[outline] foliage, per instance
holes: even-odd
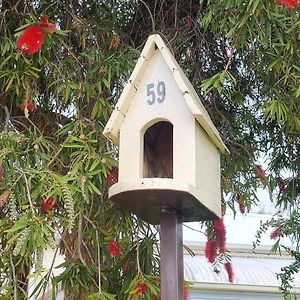
[[[295,258],[295,263],[283,270],[280,276],[282,283],[282,290],[286,296],[291,287],[290,283],[299,260],[294,254],[299,251],[299,239],[298,228],[299,216],[298,212],[299,194],[299,153],[300,131],[299,96],[300,76],[298,64],[299,58],[299,10],[288,9],[272,1],[229,1],[211,1],[210,9],[204,14],[200,24],[208,31],[213,31],[221,51],[223,46],[229,48],[231,53],[229,57],[223,49],[223,55],[227,61],[224,65],[224,71],[220,70],[204,81],[202,87],[206,88],[207,94],[215,89],[225,106],[233,108],[235,119],[232,123],[226,116],[228,109],[222,111],[224,123],[229,126],[227,138],[228,145],[232,153],[230,159],[237,158],[236,163],[226,162],[224,171],[225,191],[228,183],[228,191],[232,200],[238,200],[242,195],[249,210],[252,203],[257,201],[252,193],[254,175],[250,168],[263,157],[267,168],[266,187],[269,191],[271,199],[276,201],[278,212],[268,224],[264,224],[260,230],[264,231],[270,227],[279,228],[280,232],[272,251],[280,250],[280,246],[284,246],[282,237],[286,236],[292,239],[295,249],[284,248]],[[216,25],[222,23],[222,30]],[[256,174],[262,184],[261,177]]]
[[[4,2],[1,9],[1,33],[5,38],[1,40],[0,84],[1,88],[1,137],[0,164],[2,172],[0,185],[1,211],[1,294],[9,298],[21,297],[26,290],[28,270],[34,263],[36,277],[43,271],[39,263],[39,253],[49,247],[58,248],[67,257],[62,267],[65,271],[53,280],[54,285],[61,284],[69,299],[85,299],[89,294],[92,299],[120,299],[131,293],[138,276],[144,279],[158,274],[158,263],[153,244],[157,244],[155,230],[114,205],[107,198],[108,185],[106,178],[115,163],[115,152],[102,135],[103,127],[126,78],[131,70],[137,53],[130,45],[121,42],[122,33],[116,24],[126,22],[126,14],[113,14],[109,3],[95,6],[93,1],[86,2],[79,12],[78,7],[69,7],[68,3],[43,1],[21,4],[19,0],[13,4]],[[59,29],[47,33],[47,37],[39,52],[30,56],[22,55],[16,47],[16,39],[28,25],[36,22],[45,13],[52,22],[56,22]],[[110,240],[118,240],[122,248],[121,256],[116,258],[110,256],[107,247]],[[43,292],[44,286],[50,278],[47,273],[35,293]],[[46,199],[54,201],[56,205],[44,206]],[[127,264],[127,272],[121,269]]]
[[[150,33],[161,33],[193,84],[231,153],[222,163],[223,206],[235,210],[238,203],[249,209],[259,201],[254,192],[262,184],[268,189],[280,213],[283,209],[287,214],[283,217],[277,214],[268,226],[282,226],[282,235],[291,237],[299,246],[298,221],[300,157],[299,153],[300,113],[299,33],[300,29],[299,10],[287,8],[272,0],[170,1],[73,1],[11,1],[3,0],[0,5],[0,129],[0,274],[1,296],[9,298],[22,298],[27,288],[29,268],[36,264],[36,274],[41,276],[40,253],[48,247],[55,247],[66,256],[61,276],[53,278],[46,274],[35,292],[43,293],[45,284],[52,279],[54,292],[59,283],[65,289],[67,299],[132,299],[138,283],[147,283],[148,287],[145,297],[159,294],[157,283],[158,269],[157,230],[116,206],[107,199],[108,182],[107,178],[116,163],[116,150],[102,135],[103,128],[133,67],[141,47]],[[48,16],[50,24],[56,23],[56,30],[48,30],[41,49],[32,55],[23,55],[17,47],[16,41],[27,27],[38,23],[43,15]],[[106,247],[113,240],[121,245],[121,255],[113,258]],[[287,282],[294,272],[285,269],[283,279]],[[263,157],[266,175],[257,169]],[[288,249],[298,265],[297,249]],[[46,199],[56,201],[45,210]]]

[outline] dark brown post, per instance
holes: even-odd
[[[183,245],[182,222],[182,218],[180,214],[174,210],[166,208],[161,209],[160,222],[160,232],[161,272],[161,300],[183,300]]]

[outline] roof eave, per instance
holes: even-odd
[[[135,66],[133,71],[127,82],[115,107],[102,133],[108,138],[115,144],[118,145],[119,143],[119,135],[120,129],[125,118],[133,98],[136,92],[141,79],[141,75],[148,65],[151,58],[155,51],[155,36],[153,35],[148,38],[148,39]]]
[[[103,134],[115,144],[119,145],[119,135],[120,129],[128,111],[132,100],[137,90],[144,71],[148,66],[149,61],[155,52],[156,48],[158,48],[162,55],[167,65],[172,73],[177,84],[182,93],[186,103],[195,118],[203,128],[219,150],[224,154],[229,153],[229,151],[223,142],[216,128],[212,122],[208,114],[193,87],[183,72],[168,48],[166,46],[162,39],[157,33],[149,37],[133,71],[125,87],[113,112],[104,129]]]

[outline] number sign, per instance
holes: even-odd
[[[163,103],[165,99],[166,90],[165,87],[165,83],[162,81],[158,81],[158,85],[157,83],[156,87],[154,83],[151,83],[147,84],[147,102],[149,105],[153,105],[156,101],[159,103]]]

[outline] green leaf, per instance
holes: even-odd
[[[254,14],[258,6],[258,4],[262,1],[260,0],[255,0],[252,6],[252,14]]]
[[[94,160],[89,170],[89,172],[93,171],[98,165],[100,162],[101,161],[97,159],[95,160]]]
[[[102,194],[100,190],[89,180],[87,180],[86,184],[89,190],[92,192],[94,191],[96,194],[100,195]]]
[[[39,78],[39,75],[35,72],[34,71],[31,67],[28,71],[28,73],[36,78]]]
[[[295,93],[295,96],[298,97],[300,96],[300,86],[299,86]]]
[[[14,79],[14,73],[10,78],[5,88],[5,92],[7,92],[11,87],[13,83]]]
[[[85,145],[79,144],[74,144],[64,143],[62,146],[62,147],[67,148],[85,148]]]
[[[93,119],[97,119],[96,118],[98,115],[99,110],[100,112],[101,107],[99,102],[96,102],[94,106],[93,107],[91,114],[91,118]]]
[[[0,70],[4,67],[7,62],[11,59],[12,55],[10,55],[6,57],[0,65]]]
[[[67,83],[66,86],[66,87],[64,96],[66,103],[69,99],[71,88],[69,83]]]

